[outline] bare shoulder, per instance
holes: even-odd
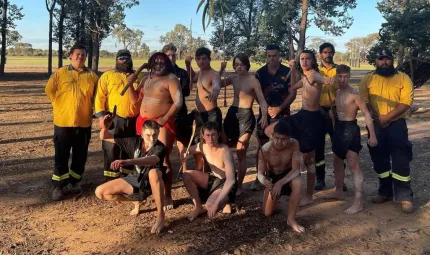
[[[212,69],[211,74],[212,79],[220,79],[220,76],[218,72]]]
[[[250,74],[248,77],[250,83],[252,87],[259,86],[260,86],[260,82],[259,81],[255,76]]]
[[[296,150],[300,152],[300,146],[298,140],[294,139],[295,138],[290,138],[291,142],[292,142],[293,150],[293,151],[297,151]]]
[[[270,141],[266,143],[262,146],[262,151],[265,152],[269,151],[271,147],[272,141]]]

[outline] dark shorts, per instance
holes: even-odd
[[[271,180],[272,184],[274,184],[286,176],[291,170],[291,168],[286,170],[279,174],[275,174],[271,172],[269,174],[269,179]],[[292,190],[289,184],[289,183],[286,184],[282,186],[280,197],[281,196],[290,196]]]
[[[198,186],[199,197],[201,201],[202,204],[204,204],[210,196],[214,192],[219,189],[222,189],[225,183],[226,179],[220,179],[216,177],[213,175],[209,174],[208,177],[208,185],[206,189],[199,187]],[[236,194],[237,188],[237,182],[236,182],[231,189],[228,194],[228,203],[234,203],[235,201]]]
[[[320,142],[320,138],[322,134],[325,130],[325,118],[320,111],[310,111],[301,109],[300,111],[295,114],[283,119],[288,121],[291,124],[293,131],[292,137],[299,141],[301,153],[307,153],[315,150]]]
[[[138,175],[139,174],[130,174],[127,176],[121,178],[133,187],[133,194],[129,195],[123,195],[127,198],[134,201],[141,201],[146,200],[151,194],[152,196],[152,191],[151,186],[149,180],[149,169],[146,173]],[[167,175],[165,169],[164,170],[164,171],[159,170],[162,174],[162,178],[163,182],[167,182]]]
[[[332,149],[336,156],[342,159],[345,159],[347,154],[348,150],[358,153],[362,149],[360,129],[358,125],[356,120],[352,121],[336,121]]]
[[[182,114],[178,114],[175,116],[176,136],[176,140],[180,141],[183,145],[188,145],[190,137],[192,133],[192,125],[193,121],[195,118],[195,116],[191,114],[187,114],[186,112]]]
[[[209,121],[217,124],[218,131],[220,131],[221,133],[222,127],[222,114],[221,110],[217,107],[209,111],[201,112],[196,111],[198,110],[194,110],[188,115],[190,115],[195,118],[191,119],[196,121],[196,130],[195,134],[193,138],[194,143],[198,143],[200,140],[200,134],[202,126]]]
[[[235,106],[231,106],[228,110],[227,114],[224,120],[223,127],[224,132],[227,136],[229,140],[233,142],[237,142],[240,137],[247,133],[252,133],[255,128],[256,120],[252,108],[247,109],[245,108],[239,108]]]

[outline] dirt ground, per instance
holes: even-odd
[[[267,219],[261,213],[262,193],[250,191],[249,187],[255,176],[256,142],[253,138],[248,154],[248,170],[244,195],[237,199],[237,211],[230,215],[218,215],[211,221],[205,215],[190,223],[185,217],[192,210],[192,204],[181,182],[175,183],[173,195],[177,208],[167,212],[166,216],[170,224],[160,235],[150,235],[150,228],[155,220],[155,204],[151,201],[147,202],[143,213],[136,217],[127,216],[133,205],[129,203],[99,201],[94,194],[95,187],[103,182],[103,157],[101,151],[101,143],[98,137],[98,124],[94,122],[87,166],[82,183],[85,192],[80,198],[56,202],[50,201],[54,151],[53,140],[52,108],[44,92],[44,86],[47,80],[46,75],[39,73],[10,73],[0,81],[0,254],[379,254],[430,254],[430,173],[429,169],[430,115],[427,110],[430,106],[430,88],[416,89],[415,103],[419,111],[408,119],[409,134],[413,145],[414,159],[411,164],[412,174],[412,184],[417,212],[409,215],[401,212],[399,204],[393,202],[377,205],[370,203],[370,197],[377,194],[378,179],[371,165],[368,150],[365,145],[360,156],[365,179],[365,208],[363,212],[349,217],[342,212],[353,200],[352,177],[347,170],[346,183],[350,190],[346,194],[346,201],[326,201],[318,198],[329,190],[315,193],[316,203],[301,209],[297,220],[308,230],[302,234],[296,234],[287,225],[287,199],[282,197],[277,214]],[[328,188],[333,188],[332,155],[329,142],[326,149]],[[353,83],[357,83],[363,72],[353,72]],[[188,99],[189,110],[193,108],[194,93]],[[175,170],[179,167],[178,159],[174,155],[173,162]],[[297,110],[300,106],[299,98],[292,108]],[[227,97],[230,104],[232,90],[227,90]],[[363,129],[362,144],[368,140]],[[223,92],[218,103],[223,106]],[[363,127],[363,118],[360,122]]]

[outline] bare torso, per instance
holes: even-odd
[[[218,73],[214,70],[212,69],[208,69],[210,70],[203,70],[199,71],[198,76],[197,86],[196,107],[199,112],[203,112],[212,110],[217,107],[217,103],[216,101],[212,102],[208,100],[207,96],[211,93],[213,88],[213,84],[212,83],[214,78],[219,77]]]
[[[281,151],[277,150],[274,149],[272,145],[273,141],[269,141],[268,143],[264,144],[262,148],[264,155],[264,157],[269,167],[269,171],[270,171],[275,174],[279,174],[283,172],[288,169],[292,168],[293,148],[292,142],[295,140],[291,139],[289,140],[290,146],[289,145],[288,148]]]
[[[348,88],[343,90],[340,90],[342,89],[337,90],[336,95],[336,99],[335,99],[337,116],[339,120],[344,121],[352,121],[356,119],[357,113],[359,108],[355,102],[355,98],[360,95],[359,94],[357,90],[351,87]]]
[[[240,76],[236,74],[237,75],[233,75],[229,76],[230,81],[232,82],[234,93],[233,106],[236,106],[240,108],[248,108],[246,109],[252,108],[253,103],[255,98],[256,98],[256,94],[254,89],[252,85],[256,79],[254,76],[250,75],[244,76]]]
[[[212,173],[217,177],[221,179],[225,179],[226,178],[225,169],[226,166],[223,159],[226,158],[224,153],[230,153],[229,148],[225,145],[222,144],[215,147],[210,148],[209,146],[205,144],[201,144],[202,151],[201,152],[204,156],[209,166]]]
[[[310,111],[317,111],[321,108],[320,107],[319,101],[322,89],[322,84],[316,81],[315,80],[312,76],[316,75],[320,75],[320,74],[313,70],[307,74],[306,73],[302,79],[303,84],[302,103],[302,109]]]
[[[140,115],[143,117],[153,118],[157,118],[166,114],[169,110],[173,104],[173,100],[169,91],[169,82],[177,82],[176,75],[171,74],[164,76],[154,76],[146,80],[142,89],[143,93],[142,103],[140,109]]]

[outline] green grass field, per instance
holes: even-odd
[[[46,57],[19,57],[11,56],[7,58],[6,67],[6,71],[15,69],[24,70],[28,69],[47,70],[48,61]],[[99,67],[100,71],[108,70],[114,66],[114,58],[100,58]],[[357,68],[351,68],[354,70],[373,70],[374,68],[372,65],[364,64]],[[219,71],[222,60],[213,60],[211,63],[212,68]],[[251,65],[251,71],[255,71],[260,68],[264,64],[252,62]],[[136,68],[148,60],[142,59],[133,59],[135,68]],[[178,66],[184,68],[185,64],[184,60],[177,60]],[[232,61],[229,61],[227,67],[227,71],[232,71]],[[56,57],[53,60],[53,68],[56,69],[58,61]],[[63,64],[65,65],[69,63],[69,59],[64,59]],[[193,68],[197,69],[197,66],[195,62],[193,62]]]

